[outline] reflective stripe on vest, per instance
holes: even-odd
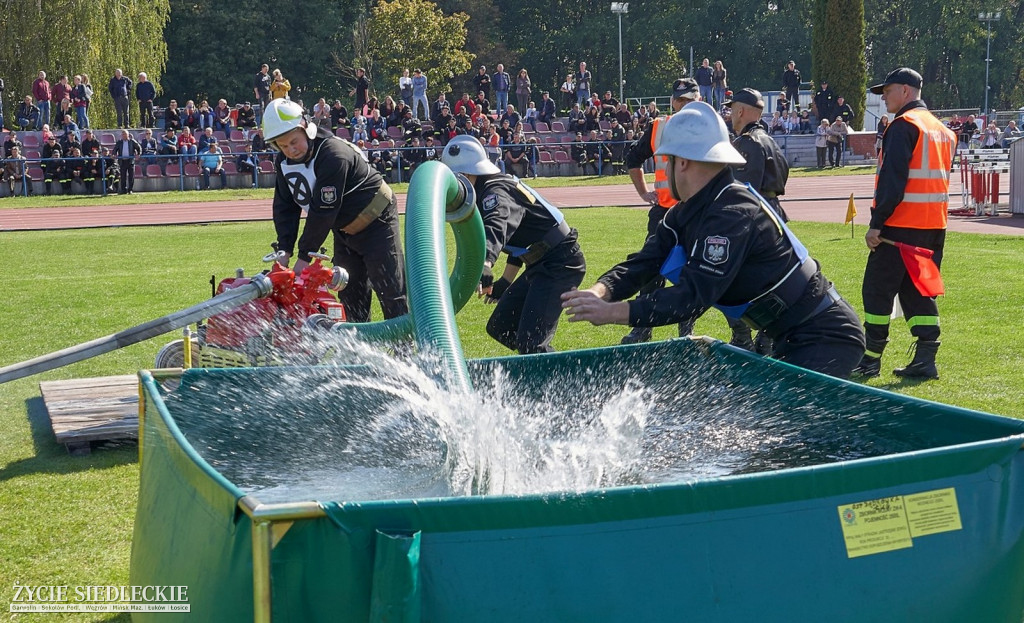
[[[662,207],[667,209],[673,207],[677,202],[672,196],[672,194],[668,179],[668,168],[669,158],[666,156],[658,156],[653,156],[655,167],[655,179],[654,188],[658,198],[658,204]],[[661,141],[662,137],[661,129],[666,117],[658,117],[652,122],[651,131],[651,143],[652,153],[656,153]]]
[[[885,222],[886,226],[920,229],[945,229],[947,224],[949,177],[957,139],[955,134],[947,128],[928,111],[923,109],[913,109],[904,113],[901,117],[919,129],[919,137],[910,160],[908,177],[902,201],[896,206],[893,213]],[[880,152],[878,171],[884,160],[884,153]],[[878,174],[876,170],[875,188],[878,184]]]

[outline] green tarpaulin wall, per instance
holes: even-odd
[[[1024,608],[1024,422],[908,398],[810,373],[715,343],[675,340],[652,344],[470,362],[471,375],[481,380],[500,367],[518,389],[550,397],[550,387],[615,391],[629,377],[658,389],[714,398],[705,386],[745,391],[772,406],[824,426],[856,419],[861,431],[881,430],[900,441],[900,453],[696,481],[536,496],[487,496],[369,502],[321,500],[324,517],[294,521],[271,554],[273,621],[408,621],[460,622],[582,621],[817,622],[826,621],[1020,623]],[[174,421],[175,409],[208,408],[216,393],[282,385],[286,369],[186,371],[172,401],[146,372],[140,491],[132,554],[132,585],[187,585],[192,621],[252,621],[254,616],[252,520],[238,508],[243,493],[198,456]],[[241,416],[254,432],[268,416],[256,392]],[[359,421],[359,410],[345,407],[343,395],[323,417]],[[306,393],[330,371],[310,368]],[[269,441],[284,458],[293,449],[287,439]],[[166,622],[175,615],[134,615],[134,619]],[[291,375],[287,391],[305,395]]]

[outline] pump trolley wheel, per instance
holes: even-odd
[[[167,344],[157,353],[155,361],[155,368],[180,368],[184,367],[184,339],[177,339]],[[199,343],[197,339],[192,339],[192,358],[191,367],[199,367]]]

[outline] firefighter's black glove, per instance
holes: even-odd
[[[500,298],[511,284],[511,282],[503,277],[493,283],[490,294],[485,297],[485,303],[490,304],[495,304]]]
[[[487,293],[490,288],[492,288],[494,281],[493,275],[491,267],[484,265],[479,284],[481,292]]]

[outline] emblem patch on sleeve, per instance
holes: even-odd
[[[497,195],[493,194],[489,194],[482,199],[481,204],[481,208],[485,211],[489,211],[495,208],[498,204],[499,199]]]
[[[714,265],[720,265],[728,261],[729,257],[729,238],[720,236],[708,236],[705,240],[703,255],[703,260],[708,263]]]
[[[323,186],[321,189],[321,195],[320,199],[322,204],[328,204],[332,205],[336,202],[337,198],[337,190],[335,186]]]

